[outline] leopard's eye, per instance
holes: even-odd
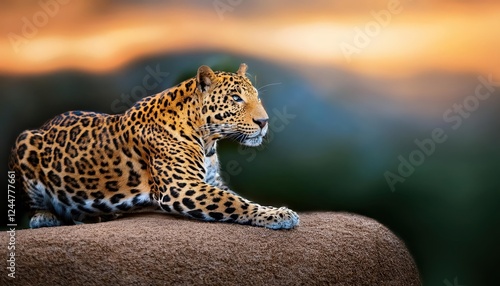
[[[244,101],[243,100],[240,96],[236,95],[232,95],[232,99],[237,102],[239,103]]]

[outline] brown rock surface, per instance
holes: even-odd
[[[222,223],[208,223],[159,214],[145,214],[129,216],[109,222],[69,226],[16,231],[16,279],[8,278],[6,267],[2,267],[0,285],[253,285],[420,285],[418,270],[411,256],[402,242],[384,226],[374,220],[353,214],[326,213],[301,213],[301,225],[296,229],[288,231],[277,231],[261,228]],[[8,233],[2,232],[0,236],[3,252],[7,252]]]

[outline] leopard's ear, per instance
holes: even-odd
[[[204,65],[198,68],[196,79],[197,79],[197,87],[202,93],[209,92],[213,86],[215,82],[216,78],[215,74],[210,67]]]
[[[246,72],[248,67],[245,63],[241,63],[239,68],[237,72],[238,75],[246,77]]]

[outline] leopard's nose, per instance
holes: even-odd
[[[253,119],[253,122],[257,124],[259,127],[263,129],[267,124],[269,120],[268,118],[263,118],[261,119]]]

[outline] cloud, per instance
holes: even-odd
[[[500,30],[491,28],[497,26],[500,5],[493,1],[433,1],[355,1],[351,2],[325,1],[219,1],[192,2],[162,1],[132,2],[128,1],[102,1],[70,2],[56,6],[57,0],[43,2],[56,3],[49,7],[38,4],[19,4],[15,1],[6,1],[0,15],[4,23],[0,31],[7,36],[0,39],[0,72],[11,73],[42,72],[64,68],[73,68],[95,71],[114,69],[138,57],[159,53],[215,49],[268,59],[273,61],[299,64],[303,63],[339,67],[357,72],[394,74],[413,73],[425,70],[444,70],[500,73],[497,54],[500,47]],[[400,12],[389,14],[390,20],[383,24],[375,17],[395,3],[399,3]],[[214,3],[226,3],[225,10],[217,10]],[[366,45],[356,45],[356,39],[365,38]],[[354,47],[356,51],[346,55],[346,46]]]

